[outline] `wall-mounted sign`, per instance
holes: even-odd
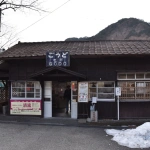
[[[41,115],[41,100],[10,100],[10,114],[17,115]]]
[[[68,51],[62,51],[58,52],[47,52],[46,55],[46,64],[47,68],[49,66],[62,66],[67,67],[65,66],[70,66],[70,55]]]
[[[121,96],[121,87],[116,87],[116,96]]]
[[[78,102],[88,102],[88,82],[79,82],[78,87]]]

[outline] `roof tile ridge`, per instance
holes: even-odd
[[[120,47],[116,41],[115,43],[118,47],[122,54],[123,54],[123,53]],[[117,54],[119,53],[115,51],[115,54]]]
[[[114,42],[112,41],[116,42],[117,41],[122,42],[127,41],[134,42],[141,41],[150,42],[150,40],[96,40],[92,41],[88,40],[90,41],[86,40],[88,41],[38,41],[28,42],[24,42],[18,41],[18,44],[32,44],[39,43],[37,44],[44,43],[77,43],[82,42],[80,43],[89,42],[93,42],[91,43],[100,42],[104,42],[109,41]]]
[[[142,47],[137,41],[136,45],[135,43],[133,44],[136,48],[136,49],[139,51],[135,52],[139,54],[143,52],[138,48],[138,45],[144,49],[143,45]]]
[[[129,52],[129,54],[136,54],[136,52],[134,48],[133,47],[133,46],[134,45],[135,47],[134,43],[136,42],[133,43],[132,43],[133,45],[127,44],[132,50],[134,52]],[[137,42],[139,41],[135,41]]]
[[[122,43],[127,53],[128,55],[129,53],[129,52],[125,44],[123,43]]]
[[[99,44],[99,43],[95,41],[94,43],[94,47],[95,49],[94,50],[96,55],[98,53],[97,48],[98,47],[97,44]]]
[[[115,55],[116,53],[115,49],[112,43],[112,40],[110,43],[114,52]],[[116,42],[115,43],[117,46]],[[113,41],[113,43],[114,43],[114,42]]]
[[[145,50],[147,51],[145,52],[149,52],[150,53],[149,51],[150,47],[148,44],[149,43],[144,43],[144,45],[147,45],[145,46],[149,48]],[[145,42],[146,42],[146,41],[145,40]]]
[[[110,54],[110,51],[107,45],[107,42],[111,42],[109,41],[105,41],[105,45],[107,50],[107,53]],[[106,53],[106,52],[105,51],[105,53]]]
[[[100,52],[98,53],[104,54],[102,52],[102,48],[101,41],[99,41]]]

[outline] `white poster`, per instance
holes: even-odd
[[[78,102],[88,102],[88,82],[79,82],[78,87]]]

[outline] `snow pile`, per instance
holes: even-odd
[[[149,148],[150,146],[150,122],[147,122],[145,123],[144,124],[140,126],[135,129],[119,130],[111,129],[107,129],[105,130],[107,134],[114,136],[112,139],[113,140],[117,142],[119,142],[117,143],[123,146],[126,146],[130,148]]]

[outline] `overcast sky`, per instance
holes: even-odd
[[[39,0],[43,2],[40,7],[50,12],[48,13],[44,12],[40,13],[32,11],[27,11],[23,12],[17,11],[18,12],[9,11],[5,12],[3,16],[3,23],[9,26],[14,34],[18,33],[16,36],[18,41],[24,42],[47,41],[61,41],[67,38],[72,37],[77,37],[92,36],[94,35],[109,25],[118,21],[123,18],[128,18],[132,17],[136,18],[141,19],[147,22],[150,22],[150,16],[149,18],[150,10],[150,0],[68,0]],[[56,9],[60,6],[65,3],[67,3],[61,7],[58,9]],[[15,42],[12,44],[16,44]]]

